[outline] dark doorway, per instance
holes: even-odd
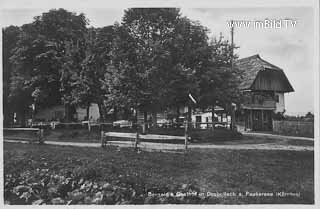
[[[253,130],[256,131],[262,131],[262,117],[261,110],[253,110],[252,114],[254,115],[252,115],[253,119]]]
[[[253,110],[252,113],[253,122],[252,127],[253,127],[253,131],[271,131],[272,129],[272,110]]]
[[[200,127],[201,123],[200,125],[201,121],[201,116],[196,116],[196,128],[200,128]]]

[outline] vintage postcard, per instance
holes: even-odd
[[[319,207],[319,2],[283,1],[272,2],[236,1],[225,2],[211,1],[156,1],[105,2],[101,1],[45,1],[35,0],[11,1],[1,1],[0,18],[1,27],[2,77],[1,145],[2,157],[1,203],[6,207],[13,205],[56,205],[72,207],[94,205],[123,205],[135,207],[142,205],[156,205],[162,207],[208,206],[261,207]]]

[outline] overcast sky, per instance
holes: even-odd
[[[296,21],[295,27],[292,26],[279,28],[259,28],[249,27],[235,28],[234,37],[235,44],[240,47],[236,52],[240,58],[257,54],[262,58],[283,69],[296,92],[286,94],[285,99],[287,114],[304,114],[309,111],[314,112],[314,71],[313,67],[314,57],[314,34],[313,9],[306,7],[280,7],[276,8],[230,8],[220,9],[216,8],[208,9],[189,9],[181,8],[182,15],[198,21],[203,25],[209,28],[211,37],[218,36],[221,32],[225,38],[230,39],[230,29],[226,21],[233,20],[262,21],[269,20],[282,20],[287,19]],[[108,9],[89,9],[75,9],[70,11],[81,13],[85,13],[92,26],[99,27],[113,24],[115,22],[121,22],[124,8]],[[23,24],[31,22],[34,17],[48,10],[40,9],[8,9],[0,11],[0,22],[2,26],[15,25],[21,26]]]

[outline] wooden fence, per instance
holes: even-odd
[[[289,121],[283,120],[285,121],[273,121],[273,131],[276,133],[287,135],[296,136],[310,137],[313,138],[314,136],[314,122],[300,121]]]
[[[143,140],[180,140],[184,141],[185,149],[186,151],[188,147],[188,136],[186,133],[185,136],[175,136],[165,135],[147,134],[145,135],[137,133],[127,133],[111,132],[107,132],[101,131],[101,146],[104,147],[106,146],[108,141],[112,141],[112,137],[113,137],[117,138],[117,142],[121,138],[127,138],[134,142],[134,148],[137,149],[138,147],[139,142]]]
[[[3,128],[3,131],[18,132],[35,132],[36,134],[36,135],[30,138],[22,137],[14,137],[6,136],[3,138],[12,139],[20,139],[30,141],[31,143],[34,142],[38,142],[39,144],[43,144],[44,142],[44,130],[39,128]]]

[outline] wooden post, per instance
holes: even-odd
[[[135,140],[134,149],[137,150],[139,141],[139,134],[137,130]]]
[[[188,142],[188,122],[187,120],[185,127],[185,152],[187,150]]]
[[[262,123],[261,127],[263,131],[265,130],[264,119],[263,108],[261,111],[261,125]]]
[[[44,139],[43,141],[44,135],[44,131],[41,127],[38,132],[38,136],[39,144],[43,144],[43,143]]]
[[[250,122],[249,127],[252,132],[253,130],[253,116],[252,109],[248,110],[250,111]]]
[[[235,128],[235,107],[232,103],[231,106],[231,128],[229,129],[234,130]]]
[[[38,141],[40,145],[41,142],[41,129],[39,129],[38,132]]]
[[[104,135],[104,131],[101,131],[101,147],[105,147]]]
[[[212,122],[211,126],[212,124],[211,130],[214,130],[214,119],[215,109],[214,108],[215,102],[214,102],[212,107],[211,110],[211,115],[212,119],[211,124]],[[207,124],[207,129],[209,126],[209,124]],[[208,122],[207,120],[206,122]]]
[[[186,135],[185,138],[185,151],[187,151],[188,147],[188,135]]]
[[[55,128],[55,122],[51,122],[51,124],[50,124],[52,129],[54,130]]]
[[[142,134],[146,134],[147,128],[148,123],[147,125],[148,119],[148,117],[147,119],[148,115],[146,111],[144,111],[143,114],[143,119],[144,117],[143,121]]]
[[[152,125],[153,127],[157,127],[157,113],[158,112],[154,111],[152,113]]]
[[[246,132],[249,128],[249,112],[246,108],[244,111],[245,116],[244,114],[245,120],[245,130]]]
[[[142,134],[146,134],[146,124],[147,123],[143,122],[142,127]]]
[[[88,131],[90,132],[91,131],[90,120],[88,120]]]

